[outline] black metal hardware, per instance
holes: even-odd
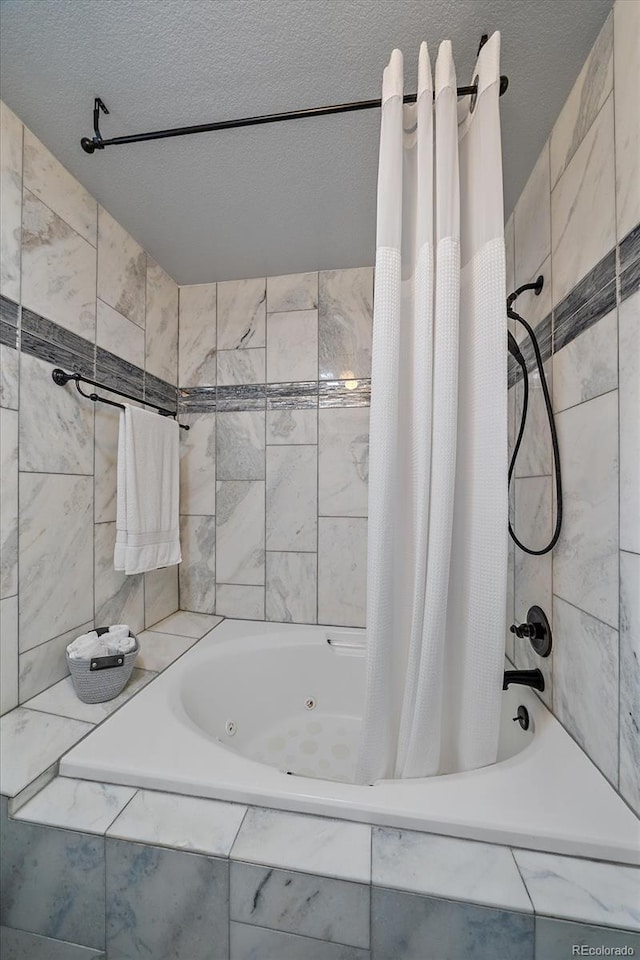
[[[84,397],[94,402],[101,402],[125,410],[124,405],[117,402],[101,396],[94,392],[86,394],[81,388],[80,383],[90,384],[99,388],[108,390],[113,393],[135,402],[154,407],[161,416],[176,418],[176,414],[168,410],[147,401],[143,401],[121,390],[101,384],[78,373],[67,373],[60,368],[55,368],[52,372],[52,378],[56,384],[63,386],[73,379],[78,392]],[[190,430],[189,425],[179,424],[180,429]]]
[[[470,97],[470,101],[469,110],[471,114],[474,112],[477,101],[477,95],[479,80],[479,75],[475,75],[473,82],[473,86],[474,90]]]
[[[519,322],[525,329],[530,339],[540,380],[552,442],[556,496],[556,518],[554,531],[548,543],[540,549],[534,549],[525,545],[516,535],[510,518],[508,522],[509,534],[514,543],[524,552],[533,556],[540,556],[550,552],[558,541],[562,529],[563,509],[561,466],[556,426],[541,353],[535,332],[529,323],[513,309],[513,303],[523,292],[532,290],[538,297],[543,289],[544,281],[543,275],[539,275],[535,282],[523,284],[506,298],[507,316]],[[527,419],[529,390],[529,375],[526,361],[513,335],[508,332],[508,349],[521,368],[523,381],[522,408],[519,428],[512,452],[508,470],[508,484],[510,485],[523,436]]]
[[[512,718],[514,722],[518,722],[523,730],[527,730],[530,725],[530,720],[529,713],[527,709],[524,705],[519,705],[517,711],[517,715]]]
[[[524,284],[519,287],[507,297],[507,309],[509,310],[517,298],[524,292],[529,290],[533,291],[536,296],[540,295],[544,286],[544,275],[539,275],[534,282],[531,282]]]
[[[107,116],[110,112],[100,97],[95,97],[94,102],[93,117],[94,135],[93,139],[85,138],[81,138],[81,145],[84,151],[91,154],[97,149],[103,149],[103,139],[99,128],[100,110]]]
[[[124,662],[124,654],[118,654],[116,655],[112,655],[92,658],[90,662],[90,672],[122,666]]]
[[[552,636],[549,622],[542,608],[534,605],[528,610],[526,623],[511,625],[510,631],[520,638],[528,638],[535,653],[542,657],[547,657],[551,653],[552,645]]]
[[[545,683],[543,675],[539,668],[529,670],[509,670],[504,672],[503,683],[503,690],[506,690],[510,684],[519,684],[529,686],[542,692],[545,688]]]
[[[94,138],[81,138],[81,147],[86,153],[91,154],[107,146],[128,144],[170,138],[284,121],[323,116],[380,108],[383,102],[379,99],[366,100],[243,118],[200,124],[104,139],[99,128],[99,113],[101,109],[107,115],[108,110],[100,98],[94,100]],[[478,85],[476,76],[473,84],[456,88],[458,97],[469,96],[477,98]],[[509,82],[507,76],[500,76],[499,96],[506,92]],[[416,103],[417,94],[408,94],[403,97],[403,103]]]

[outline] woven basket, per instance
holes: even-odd
[[[76,694],[80,700],[86,703],[96,703],[111,700],[120,694],[129,680],[139,651],[139,643],[132,632],[128,635],[136,640],[135,648],[128,653],[107,657],[96,657],[80,660],[71,658],[66,654],[66,660]],[[108,632],[108,627],[95,628],[99,636]]]

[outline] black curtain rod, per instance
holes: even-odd
[[[151,402],[142,400],[113,387],[101,384],[78,373],[67,373],[60,368],[55,368],[52,372],[52,378],[57,385],[65,386],[71,380],[75,381],[76,387],[80,395],[95,402],[101,402],[125,410],[124,405],[100,396],[94,392],[87,394],[80,387],[81,382],[92,385],[146,406],[153,406],[158,413],[164,416],[176,418],[176,414]],[[190,430],[189,425],[179,424],[180,429]]]
[[[107,139],[103,139],[99,127],[100,112],[108,114],[109,110],[98,96],[94,102],[94,138],[81,138],[81,146],[86,153],[91,154],[108,146],[128,144],[250,126],[308,118],[380,108],[383,103],[380,99],[360,101],[251,117],[159,130]],[[474,84],[457,88],[457,96],[471,96],[473,110],[479,84],[476,77]],[[507,76],[500,76],[500,97],[506,92],[509,83]],[[403,97],[403,103],[416,103],[417,94],[408,94]]]

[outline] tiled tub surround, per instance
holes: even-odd
[[[408,960],[565,960],[569,944],[640,948],[637,869],[412,832],[387,829],[213,801],[58,778],[10,818],[2,800],[2,873],[8,894],[2,899],[2,934],[16,951],[7,960],[33,958],[38,936],[54,939],[43,956],[74,960],[73,944],[90,948],[110,960],[143,956],[199,960]],[[44,868],[24,873],[23,864],[36,855]]]
[[[176,408],[178,287],[104,209],[100,207],[3,103],[0,108],[2,234],[0,300],[0,450],[2,461],[2,510],[0,522],[1,713],[5,712],[65,678],[67,672],[63,650],[73,637],[97,624],[128,621],[137,632],[178,608],[178,576],[176,567],[129,579],[113,571],[112,556],[115,533],[115,470],[119,411],[81,398],[72,384],[62,389],[50,379],[54,365],[81,373],[139,398]]]
[[[298,960],[302,956],[322,960],[565,960],[571,945],[640,947],[639,869],[429,834],[347,822],[218,801],[55,776],[12,800],[2,797],[2,896],[0,918],[3,956],[10,960],[72,960],[106,956],[111,960],[148,955],[156,959]],[[217,621],[181,612],[156,625],[155,632],[143,635],[150,668],[163,669],[165,656],[180,656],[180,642],[192,644]],[[52,721],[62,719],[30,704],[21,712]],[[36,858],[42,866],[36,870],[22,868]],[[52,702],[47,709],[67,708]],[[68,747],[60,741],[58,754]]]
[[[353,783],[365,687],[365,661],[362,631],[227,619],[84,741],[72,747],[60,762],[62,775],[229,801],[259,804],[272,808],[442,834],[486,842],[526,846],[541,851],[640,864],[639,821],[558,722],[530,691],[514,686],[502,695],[498,762],[473,772],[413,780],[377,781],[372,787]],[[55,687],[26,704],[39,709],[67,711],[53,693]],[[512,721],[521,704],[530,712],[530,730],[524,731]],[[79,705],[71,717],[92,719]],[[311,696],[318,706],[310,714],[305,704]],[[348,641],[348,648],[327,643],[327,639]],[[236,724],[232,734],[227,730],[230,719]]]
[[[530,604],[540,604],[552,621],[554,651],[546,663],[533,655],[526,641],[509,639],[508,652],[518,667],[540,666],[548,679],[544,697],[558,718],[633,809],[640,814],[640,622],[637,599],[640,595],[640,117],[626,85],[639,70],[640,4],[617,0],[555,125],[506,228],[508,286],[512,289],[543,273],[546,285],[540,298],[525,292],[516,307],[539,330],[560,444],[564,509],[562,536],[551,556],[527,557],[516,548],[511,554],[509,622],[524,620]],[[525,542],[539,547],[550,538],[555,518],[551,444],[539,382],[535,373],[531,383],[530,418],[512,487],[515,528]],[[522,384],[510,388],[511,438],[519,422]]]
[[[363,626],[365,606],[368,440],[373,282],[372,267],[180,287],[179,351],[180,363],[180,415],[192,429],[182,437],[181,502],[184,560],[180,570],[180,608],[247,619]]]

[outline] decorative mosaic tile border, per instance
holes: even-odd
[[[539,341],[543,359],[548,359],[613,310],[619,304],[640,289],[640,225],[638,225],[588,273],[535,329]],[[513,386],[522,376],[519,365],[509,356],[509,387]],[[533,361],[533,351],[527,338],[521,345],[529,370]],[[617,288],[617,277],[619,281],[619,292]]]
[[[115,355],[56,323],[24,307],[20,309],[19,305],[4,296],[0,296],[0,343],[18,348],[18,328],[20,332],[19,345],[21,351],[62,367],[68,372],[77,372],[96,380],[106,388],[121,390],[134,397],[162,407],[175,413],[177,407],[177,392],[176,387]]]
[[[93,375],[95,356],[95,345],[84,338],[23,307],[21,321],[22,349],[26,352],[37,350],[40,358],[53,363],[69,363],[88,375]],[[38,346],[33,342],[39,341]]]
[[[370,406],[371,379],[354,380],[330,380],[322,381],[241,385],[210,387],[187,387],[179,389],[179,412],[186,413],[255,411],[270,410],[363,407]]]
[[[620,271],[623,272],[630,264],[637,264],[640,259],[640,223],[620,242],[619,247]]]
[[[0,320],[0,343],[16,349],[18,344],[18,332],[17,327]]]
[[[0,343],[16,349],[18,342],[18,330],[19,314],[20,310],[17,304],[4,296],[0,295]]]
[[[640,257],[620,274],[620,302],[624,301],[635,292],[640,289]]]
[[[1,321],[14,327],[18,327],[19,314],[20,310],[18,304],[4,296],[0,294],[0,321]]]
[[[216,386],[204,386],[202,387],[191,387],[179,388],[178,393],[178,412],[187,414],[192,413],[202,413],[215,411]]]
[[[177,388],[159,378],[145,372],[144,377],[144,400],[148,402],[165,408],[173,413],[177,411]]]
[[[331,380],[321,381],[319,385],[319,408],[348,407],[370,407],[371,387],[371,380],[367,379],[351,380]]]
[[[365,407],[370,406],[371,384],[370,379],[288,383],[176,388],[57,324],[19,305],[5,296],[0,296],[0,343],[16,348],[44,360],[92,377],[111,387],[170,410],[187,413],[240,411],[245,410]],[[640,223],[587,274],[535,329],[544,361],[568,344],[640,288]],[[508,381],[512,387],[521,377],[520,366],[509,356]],[[521,346],[529,370],[534,360],[533,349],[526,338]]]
[[[225,411],[259,410],[266,410],[266,384],[248,384],[246,385],[234,385],[220,386],[216,387],[215,404],[215,409],[220,412]]]
[[[108,387],[125,392],[141,400],[144,400],[144,372],[138,367],[118,357],[101,347],[96,347],[96,380]]]
[[[284,383],[271,383],[266,385],[267,410],[285,409],[312,409],[318,407],[318,380],[308,382]]]

